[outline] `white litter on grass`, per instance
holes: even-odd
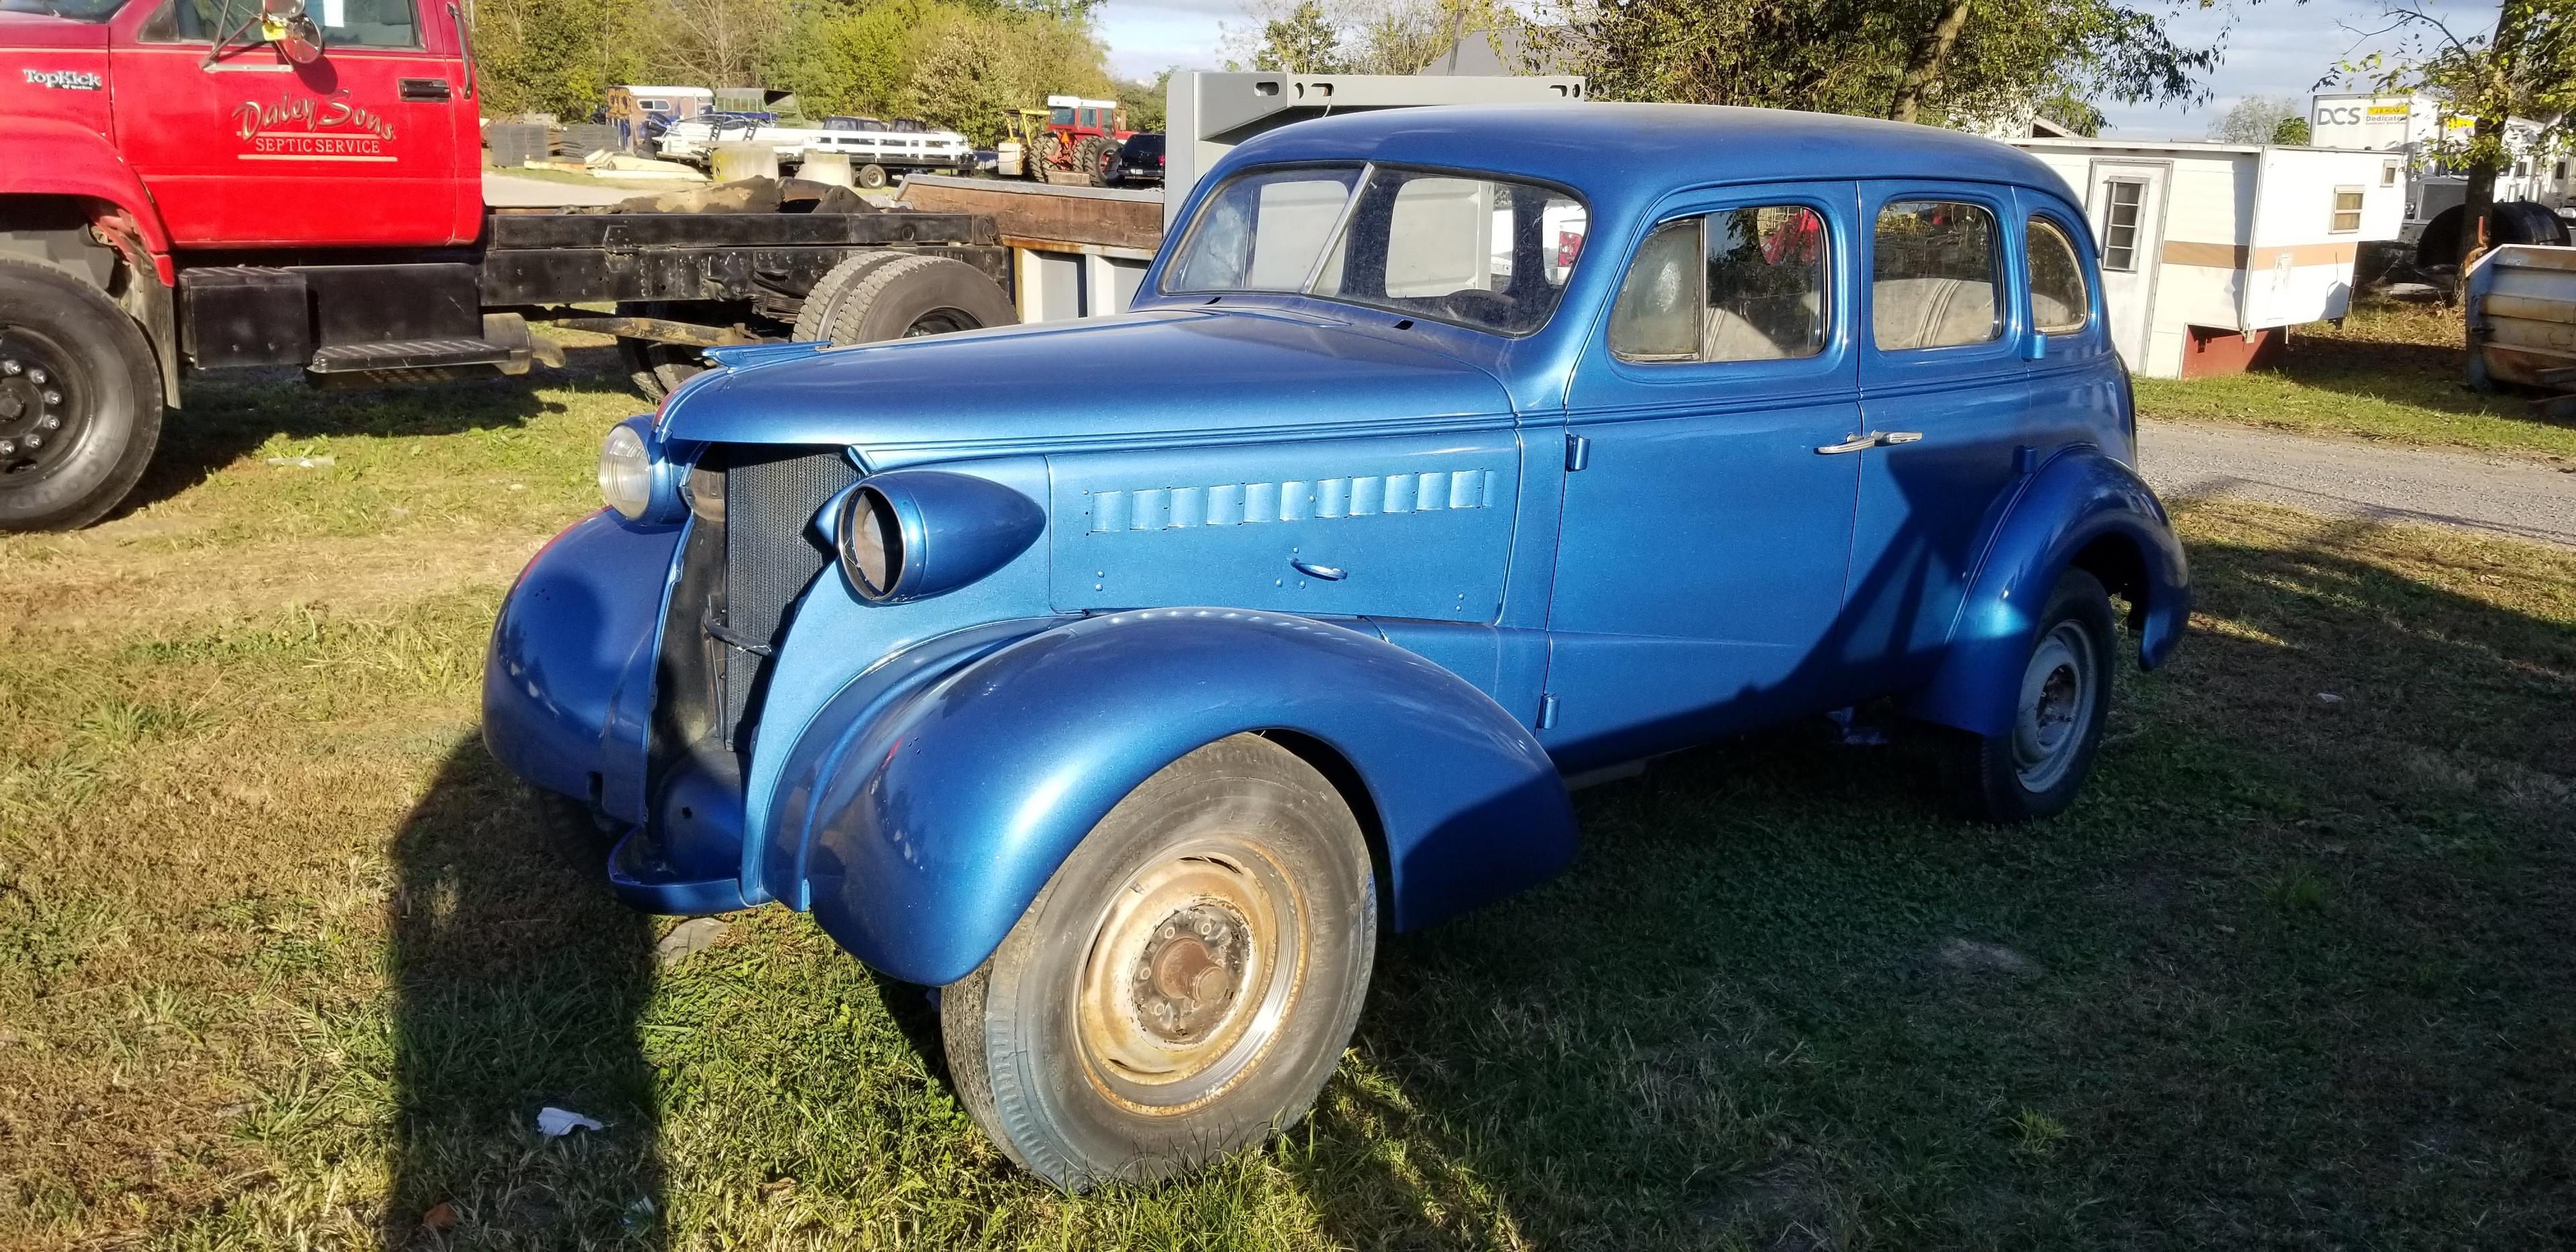
[[[571,1111],[551,1106],[541,1108],[537,1116],[537,1126],[541,1133],[550,1138],[563,1137],[578,1128],[595,1132],[605,1130],[603,1123]]]
[[[303,468],[316,468],[333,466],[336,462],[336,458],[328,455],[320,456],[274,457],[266,458],[266,463],[272,466]]]
[[[2343,702],[2343,696],[2330,692],[2320,692],[2317,697],[2320,703],[2326,705],[2335,705]]]

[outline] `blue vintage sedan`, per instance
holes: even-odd
[[[1194,191],[1126,315],[848,347],[748,347],[608,436],[600,469],[610,508],[570,529],[529,565],[498,619],[486,674],[485,739],[501,762],[619,834],[608,877],[636,908],[688,915],[777,903],[808,911],[858,960],[936,988],[961,1101],[1010,1157],[1060,1186],[1168,1175],[1298,1120],[1332,1071],[1360,1013],[1381,922],[1414,929],[1546,879],[1576,854],[1567,782],[1733,733],[1887,696],[1945,740],[1956,801],[1974,819],[2017,822],[2066,809],[2095,765],[2119,649],[2151,668],[2173,652],[2187,616],[2186,561],[2160,504],[2137,475],[2130,385],[2108,335],[2093,244],[2067,186],[2010,147],[1932,128],[1764,110],[1601,105],[1377,111],[1294,125],[1239,146]]]

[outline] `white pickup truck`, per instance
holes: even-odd
[[[740,115],[710,114],[672,125],[660,138],[658,151],[663,158],[705,164],[718,143],[752,142],[772,145],[783,168],[802,164],[811,152],[835,152],[848,155],[857,185],[871,189],[885,186],[894,172],[929,169],[963,173],[972,171],[973,146],[965,136],[911,119],[888,121],[866,117],[838,116],[826,118],[820,127],[790,126]]]

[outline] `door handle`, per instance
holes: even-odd
[[[1876,432],[1855,436],[1841,443],[1815,447],[1816,453],[1829,455],[1856,452],[1875,447],[1908,444],[1921,441],[1924,437],[1921,432],[1893,431],[1889,432]]]
[[[1300,573],[1323,581],[1339,581],[1347,577],[1347,570],[1339,567],[1320,564],[1297,558],[1292,558],[1289,564]]]
[[[405,102],[448,102],[452,99],[450,84],[444,78],[401,78],[398,85],[399,99]]]

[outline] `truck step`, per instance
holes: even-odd
[[[504,365],[526,349],[478,338],[434,338],[327,347],[317,350],[307,368],[313,373],[330,375],[459,366]]]

